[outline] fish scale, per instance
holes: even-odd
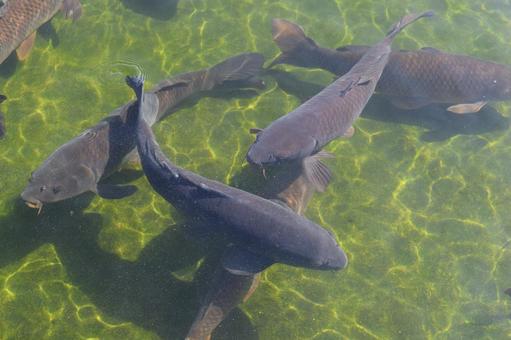
[[[509,66],[462,55],[446,53],[432,48],[424,48],[416,51],[394,51],[390,54],[388,62],[376,87],[376,92],[386,95],[398,105],[400,100],[409,104],[411,108],[416,108],[433,103],[456,104],[473,103],[481,101],[504,100],[511,100],[511,70]],[[354,45],[345,46],[335,50],[319,46],[310,38],[306,36],[300,26],[285,20],[279,19],[274,24],[274,39],[283,53],[270,65],[285,63],[303,67],[321,68],[340,76],[347,73],[362,57],[371,47]]]
[[[0,10],[0,63],[4,61],[14,49],[16,49],[28,36],[44,23],[51,19],[62,6],[63,0],[41,0],[37,1],[31,0],[17,0],[15,1],[8,1]]]
[[[86,191],[96,192],[106,198],[121,198],[134,192],[134,187],[106,186],[100,181],[119,169],[125,160],[137,161],[132,157],[135,146],[135,132],[133,124],[130,124],[130,113],[133,109],[133,101],[113,111],[110,115],[94,126],[57,149],[33,172],[28,184],[21,196],[30,207],[41,209],[43,203],[55,202],[76,196]],[[163,81],[144,96],[144,118],[150,126],[168,115],[183,100],[206,89],[211,89],[222,85],[227,80],[234,79],[238,81],[232,88],[251,87],[254,83],[245,81],[257,76],[260,72],[265,58],[257,53],[243,53],[227,59],[210,68],[180,75]]]

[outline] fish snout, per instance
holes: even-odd
[[[347,267],[348,263],[348,259],[346,253],[339,247],[338,247],[337,251],[324,262],[322,267],[323,269],[336,270],[341,270]]]
[[[37,214],[39,215],[42,209],[43,205],[43,203],[39,200],[35,198],[30,196],[26,191],[22,192],[21,197],[22,199],[28,207],[39,210]]]

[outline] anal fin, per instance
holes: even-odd
[[[447,108],[448,111],[459,114],[475,113],[480,111],[480,110],[488,103],[484,101],[480,101],[478,102],[466,104],[460,104],[451,106]]]
[[[25,60],[28,56],[34,45],[36,36],[37,34],[35,30],[34,32],[27,37],[20,45],[16,50],[16,52],[17,56],[20,61]]]

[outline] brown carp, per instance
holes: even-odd
[[[118,170],[125,161],[132,156],[129,152],[135,151],[135,131],[133,126],[127,123],[127,116],[133,105],[133,101],[114,111],[99,123],[60,147],[50,155],[38,169],[33,172],[21,196],[28,206],[40,210],[44,203],[61,201],[88,191],[94,192],[105,198],[121,198],[133,194],[137,188],[130,186],[107,185],[99,182]],[[167,115],[170,110],[187,98],[198,93],[211,90],[217,87],[232,86],[260,86],[260,82],[255,81],[262,68],[264,57],[256,53],[245,53],[227,59],[213,67],[194,72],[182,74],[162,82],[144,96],[143,108],[144,120],[151,126]]]
[[[303,163],[305,173],[310,181],[315,184],[318,190],[324,190],[330,178],[329,172],[319,160],[321,149],[332,140],[344,136],[350,136],[353,132],[353,124],[359,116],[373,93],[377,83],[387,63],[391,50],[390,46],[394,38],[403,28],[422,17],[432,16],[433,12],[425,12],[418,15],[409,15],[405,16],[391,28],[386,37],[369,49],[357,63],[344,75],[293,111],[277,119],[264,129],[253,129],[257,134],[256,140],[250,147],[247,153],[248,162],[261,168],[282,162],[298,162]]]
[[[0,65],[16,48],[18,57],[21,60],[25,59],[28,55],[34,43],[36,35],[36,30],[42,25],[47,22],[60,10],[63,12],[66,18],[78,19],[82,13],[80,0],[8,0],[0,9]]]
[[[416,109],[431,104],[449,104],[448,110],[455,113],[468,113],[477,112],[489,101],[511,100],[511,68],[508,66],[467,56],[448,53],[429,47],[415,51],[401,50],[392,52],[375,91],[388,97],[395,106],[404,109]],[[289,21],[275,18],[272,22],[274,40],[282,52],[270,65],[275,65],[284,63],[302,67],[321,68],[340,76],[349,71],[368,50],[370,46],[345,46],[335,50],[318,46],[311,38],[307,37],[301,27]]]

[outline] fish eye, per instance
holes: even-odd
[[[40,187],[40,192],[42,192],[46,190],[46,186],[44,185]]]
[[[55,188],[54,186],[52,190],[54,194],[58,194],[62,189],[62,187],[60,186],[56,186]]]

